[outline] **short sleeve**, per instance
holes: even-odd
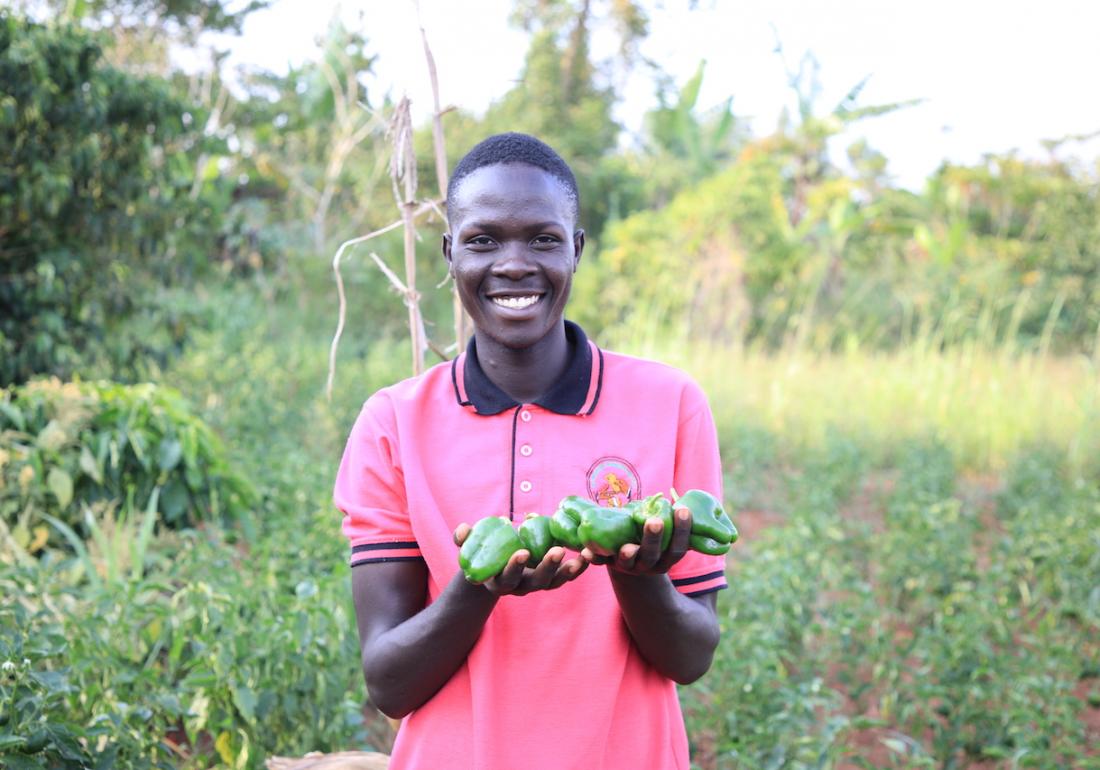
[[[681,494],[690,489],[699,489],[709,492],[722,499],[722,471],[716,430],[712,414],[704,394],[692,381],[685,391],[681,404],[677,438],[674,477],[674,488]],[[688,596],[698,596],[726,588],[725,557],[707,555],[694,551],[690,551],[670,569],[669,576],[677,590]]]
[[[333,497],[335,505],[344,514],[342,529],[351,544],[351,566],[382,562],[420,560],[422,555],[410,524],[403,474],[400,463],[395,423],[391,404],[383,395],[377,394],[367,401],[354,424],[346,445],[336,478]]]

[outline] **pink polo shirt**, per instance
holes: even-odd
[[[494,515],[552,514],[563,496],[580,494],[605,504],[698,487],[721,496],[721,472],[715,426],[703,392],[685,373],[658,363],[599,350],[573,323],[565,322],[573,353],[565,376],[539,403],[517,404],[490,381],[478,365],[473,340],[465,355],[374,394],[365,404],[351,432],[336,481],[334,498],[352,547],[352,567],[385,561],[423,559],[429,571],[428,601],[434,601],[459,568],[452,533],[459,523]],[[391,769],[537,770],[541,768],[689,768],[687,740],[675,684],[655,671],[638,653],[623,620],[605,567],[590,567],[581,577],[559,589],[499,600],[465,663],[434,697],[404,719],[391,757]],[[692,597],[725,588],[724,559],[690,552],[669,573],[677,590]]]

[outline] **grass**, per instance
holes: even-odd
[[[824,355],[808,351],[771,355],[760,351],[690,347],[650,351],[654,357],[677,364],[697,377],[707,392],[720,429],[728,433],[745,424],[765,428],[790,448],[822,447],[831,429],[847,435],[880,459],[888,459],[909,442],[935,439],[948,446],[962,468],[974,471],[1001,471],[1023,447],[1047,442],[1064,448],[1073,466],[1082,467],[1100,455],[1100,369],[1086,357],[1064,359],[1031,355],[1012,356],[973,350],[928,351],[919,347],[888,353],[855,352],[847,355]]]

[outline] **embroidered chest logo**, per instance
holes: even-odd
[[[598,459],[587,472],[587,490],[590,499],[605,507],[620,507],[641,497],[639,476],[632,464],[621,458],[609,456]]]

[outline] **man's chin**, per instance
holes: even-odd
[[[558,319],[556,323],[551,323],[547,325],[522,325],[526,328],[505,328],[479,329],[480,334],[502,347],[510,351],[521,352],[537,346],[556,328],[562,324],[562,320]]]

